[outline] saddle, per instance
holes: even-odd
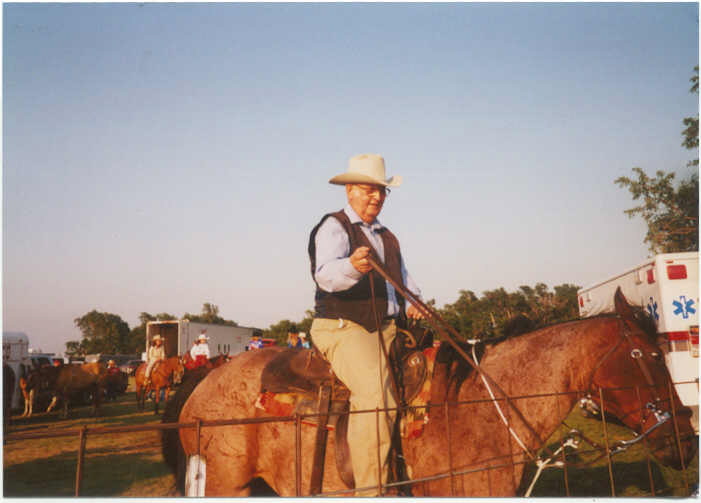
[[[255,406],[273,415],[284,416],[299,414],[321,414],[303,421],[317,427],[311,490],[312,494],[320,492],[327,436],[330,430],[335,431],[336,463],[341,478],[347,486],[353,488],[354,484],[347,434],[350,391],[333,373],[329,362],[315,349],[287,349],[275,356],[263,369],[261,380],[261,392]]]
[[[277,416],[287,416],[297,414],[319,414],[302,422],[318,427],[310,489],[312,495],[321,492],[327,435],[332,430],[335,436],[336,465],[342,481],[350,488],[355,487],[347,435],[350,404],[350,391],[334,374],[328,361],[315,349],[287,349],[276,355],[263,369],[261,380],[261,391],[255,406],[270,414]],[[430,346],[422,348],[410,344],[407,352],[404,338],[397,336],[390,352],[391,366],[399,368],[400,391],[404,398],[402,402],[414,405],[426,405],[430,398],[430,379],[437,350],[429,340]],[[406,438],[414,438],[419,435],[428,419],[427,409],[409,409],[403,418],[402,435]]]

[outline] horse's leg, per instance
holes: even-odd
[[[26,417],[26,416],[28,412],[29,405],[28,404],[28,393],[26,389],[26,379],[22,376],[19,381],[19,387],[23,397],[24,401],[24,410],[21,416],[19,417]]]
[[[159,407],[160,395],[161,388],[157,386],[155,389],[154,411],[154,414],[158,415],[159,411]]]
[[[29,391],[28,396],[28,416],[26,417],[31,417],[33,413],[33,405],[35,398],[35,389],[33,388]]]
[[[46,413],[51,412],[56,405],[58,397],[58,394],[54,394],[50,403],[48,407],[47,408]]]
[[[93,405],[92,416],[97,417],[99,413],[100,405],[102,396],[103,389],[97,384],[94,391],[93,401]]]
[[[209,497],[246,497],[250,496],[251,489],[248,485],[253,478],[251,473],[246,471],[232,471],[230,463],[220,462],[223,458],[220,457],[207,463],[206,478],[205,495]],[[237,466],[245,466],[249,461],[243,457],[234,464]]]
[[[30,395],[25,388],[22,388],[21,390],[24,401],[24,410],[21,416],[22,417],[27,417],[30,412],[30,404],[29,399],[30,401]]]
[[[196,496],[196,481],[192,472],[196,464],[191,461],[197,452],[197,447],[199,443],[201,459],[206,466],[204,473],[205,496],[232,497],[238,496],[242,497],[250,494],[249,482],[253,479],[256,473],[256,467],[257,455],[254,448],[255,443],[256,427],[251,425],[237,425],[213,428],[202,428],[200,442],[197,441],[195,429],[181,429],[181,440],[186,457],[187,477],[190,481],[189,491],[191,495]],[[187,414],[180,416],[180,421],[188,422],[194,419]]]
[[[137,407],[138,410],[143,411],[145,407],[145,396],[147,392],[146,387],[143,383],[136,385],[136,389]]]

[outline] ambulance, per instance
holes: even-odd
[[[692,421],[697,434],[699,422],[699,346],[698,323],[699,289],[698,251],[659,254],[624,272],[578,291],[579,312],[581,317],[589,317],[604,313],[614,312],[614,293],[619,286],[629,303],[642,307],[657,322],[658,342],[663,352],[668,369],[682,403],[695,411]]]

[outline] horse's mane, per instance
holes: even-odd
[[[445,364],[448,372],[448,391],[452,386],[456,396],[465,380],[473,373],[474,369],[462,357],[449,342],[441,341],[436,358],[436,364]],[[604,313],[588,318],[580,318],[552,323],[527,332],[514,335],[510,334],[482,339],[477,342],[475,348],[479,362],[487,348],[497,346],[518,338],[525,337],[545,329],[575,322],[606,318],[621,318],[617,313]],[[633,321],[645,334],[650,342],[656,345],[658,336],[656,322],[646,309],[638,306],[630,306],[633,313]],[[472,359],[472,344],[467,342],[456,342],[461,347]]]

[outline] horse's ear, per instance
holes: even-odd
[[[623,294],[621,289],[619,285],[616,290],[614,297],[614,301],[615,309],[616,313],[623,318],[632,320],[634,318],[634,314],[632,308]]]

